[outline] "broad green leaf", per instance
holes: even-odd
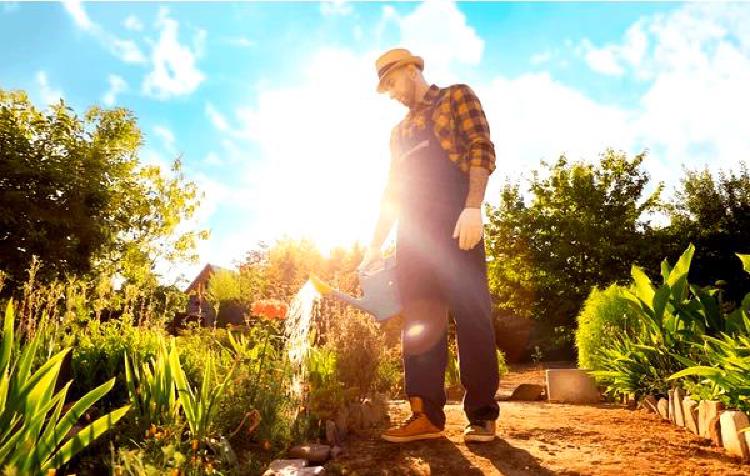
[[[42,468],[45,471],[58,468],[67,462],[79,452],[102,434],[112,428],[118,420],[128,412],[130,405],[126,405],[99,418],[81,430],[62,445],[52,458],[46,461]]]
[[[691,262],[695,249],[694,245],[690,244],[683,254],[681,255],[670,274],[666,283],[673,287],[677,281],[684,277],[686,278],[690,267]]]
[[[52,447],[56,447],[68,432],[90,407],[110,390],[114,384],[116,378],[113,378],[103,384],[90,391],[75,403],[66,413],[55,426],[54,434],[56,435],[52,442]]]
[[[643,301],[645,303],[653,310],[653,304],[654,290],[650,280],[643,270],[643,269],[637,266],[631,266],[631,272],[634,282],[634,288],[636,297]]]
[[[682,370],[669,376],[667,380],[673,380],[687,376],[721,376],[722,370],[714,367],[702,366],[694,366]]]
[[[2,347],[0,351],[0,371],[3,371],[11,366],[11,353],[14,343],[14,309],[12,300],[10,300],[6,307],[2,343]]]
[[[746,272],[750,273],[750,255],[741,254],[737,254],[737,255],[741,261],[743,266],[743,268]]]

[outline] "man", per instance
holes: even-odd
[[[391,136],[391,162],[388,181],[373,239],[361,264],[360,269],[372,269],[382,262],[381,246],[397,219],[398,223],[396,246],[397,277],[403,308],[404,327],[402,333],[406,393],[409,397],[412,416],[398,427],[385,432],[381,438],[394,443],[442,437],[445,421],[444,407],[445,403],[444,378],[447,354],[447,320],[449,309],[455,319],[459,353],[461,381],[465,389],[464,408],[469,422],[465,431],[465,441],[493,441],[499,408],[494,398],[499,378],[486,269],[481,209],[488,177],[495,168],[494,147],[489,136],[489,128],[479,100],[467,85],[458,85],[442,88],[427,84],[422,74],[425,62],[405,49],[392,49],[377,59],[378,93],[386,93],[409,108],[407,115],[393,130]]]

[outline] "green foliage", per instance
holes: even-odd
[[[131,405],[135,412],[138,423],[142,426],[175,424],[180,408],[169,358],[170,353],[176,353],[173,340],[169,352],[162,337],[157,348],[156,356],[148,361],[142,361],[138,356],[133,356],[131,362],[126,351],[124,359],[126,382]]]
[[[158,166],[143,166],[137,157],[143,139],[133,114],[125,109],[104,110],[93,106],[80,118],[62,101],[45,112],[37,110],[24,92],[0,91],[0,255],[11,283],[22,283],[32,255],[39,256],[46,264],[39,278],[46,281],[57,274],[81,275],[93,270],[111,275],[118,272],[132,282],[153,282],[153,262],[158,257],[170,260],[193,259],[196,240],[206,236],[205,232],[189,231],[175,234],[178,225],[193,215],[198,205],[196,185],[184,179],[179,161],[175,161],[171,171],[162,171]]]
[[[128,411],[129,407],[125,406],[99,418],[82,429],[70,438],[66,439],[67,434],[89,408],[113,387],[114,381],[109,381],[85,394],[63,414],[63,407],[69,386],[69,382],[59,391],[55,392],[55,386],[63,359],[70,349],[60,351],[35,370],[32,365],[35,355],[39,350],[40,333],[23,343],[16,340],[14,330],[14,306],[9,302],[4,318],[2,344],[0,351],[0,467],[7,471],[14,470],[21,474],[39,475],[63,465],[100,435],[108,430]]]
[[[577,318],[578,326],[575,336],[576,344],[578,351],[578,368],[596,370],[601,368],[599,350],[612,348],[618,340],[633,333],[632,324],[638,317],[636,312],[625,297],[623,287],[616,285],[612,285],[603,290],[593,288]]]
[[[147,362],[156,355],[163,335],[163,330],[134,326],[130,323],[115,319],[105,322],[91,321],[85,329],[76,333],[73,337],[72,369],[74,378],[72,388],[72,395],[80,395],[88,389],[114,378],[115,382],[114,391],[102,402],[105,407],[110,408],[126,403],[127,394],[124,361],[126,352],[131,360],[138,362]]]
[[[232,376],[232,372],[228,372],[220,384],[215,374],[215,367],[214,356],[207,352],[202,383],[197,393],[190,385],[180,364],[178,354],[174,350],[174,338],[172,344],[172,349],[169,354],[169,361],[179,400],[190,428],[193,437],[200,441],[204,440],[209,433],[214,422],[217,401],[221,398],[225,388]]]
[[[734,253],[750,253],[750,245],[746,230],[750,229],[750,173],[745,163],[741,163],[738,170],[713,174],[707,169],[699,171],[686,171],[680,185],[676,191],[674,202],[668,206],[671,225],[665,230],[665,241],[664,255],[675,258],[689,243],[694,243],[697,249],[690,272],[690,281],[702,285],[713,285],[720,280],[726,283],[722,288],[722,302],[728,307],[741,301],[744,295],[750,292],[750,278],[738,264]]]
[[[308,373],[307,380],[309,387],[308,398],[310,402],[310,408],[316,418],[321,420],[334,419],[336,411],[346,402],[346,386],[338,379],[337,370],[337,356],[334,349],[327,346],[321,347],[311,347],[308,352],[306,364]]]
[[[697,395],[716,397],[724,395],[723,399],[735,405],[744,405],[747,383],[743,345],[750,333],[750,296],[741,307],[727,314],[720,308],[715,290],[691,286],[687,279],[695,249],[691,244],[672,268],[666,260],[662,263],[662,284],[655,288],[640,268],[634,266],[632,271],[634,283],[624,294],[637,314],[632,335],[624,334],[609,347],[600,350],[600,369],[591,373],[607,384],[610,393],[665,394],[675,379],[688,376],[701,376],[705,379],[684,379],[680,382]]]
[[[501,195],[499,207],[488,206],[488,223],[485,230],[487,251],[490,258],[488,265],[489,281],[497,312],[535,318],[549,328],[549,334],[557,327],[573,328],[574,319],[593,286],[604,286],[626,279],[630,263],[642,261],[649,247],[644,247],[644,236],[650,230],[642,216],[658,209],[661,185],[649,196],[643,196],[650,176],[641,169],[645,153],[630,159],[623,154],[607,149],[596,166],[580,162],[570,163],[563,155],[554,165],[542,164],[547,168],[542,172],[534,171],[530,183],[531,201],[526,205],[518,185],[506,185]]]

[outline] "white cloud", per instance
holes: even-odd
[[[462,67],[479,65],[484,47],[484,42],[472,27],[467,24],[465,15],[459,10],[454,2],[443,0],[427,0],[419,5],[413,12],[401,18],[395,11],[389,10],[384,13],[384,18],[393,17],[400,27],[400,44],[425,59],[425,72],[433,81],[446,82],[454,82],[458,77],[457,73]]]
[[[141,63],[145,62],[146,58],[134,41],[121,39],[102,28],[97,24],[92,21],[84,9],[82,3],[78,0],[63,0],[63,4],[66,10],[71,16],[78,27],[94,36],[115,56],[127,63]]]
[[[153,128],[155,135],[159,137],[162,141],[163,146],[168,152],[173,153],[175,152],[175,138],[174,134],[170,129],[165,126],[158,125]]]
[[[340,15],[344,16],[349,15],[353,12],[353,8],[350,2],[346,0],[334,0],[330,1],[325,1],[321,2],[320,7],[322,14],[328,16],[336,15]]]
[[[50,85],[45,71],[38,71],[35,78],[39,89],[39,93],[43,102],[48,105],[55,104],[64,98],[62,90],[54,88]]]
[[[224,162],[218,155],[218,154],[212,151],[207,154],[204,160],[204,163],[210,166],[220,166],[224,164]]]
[[[113,38],[110,44],[113,52],[116,56],[125,62],[138,64],[146,62],[146,57],[132,40],[122,40]]]
[[[104,104],[108,106],[112,106],[116,103],[117,95],[126,90],[127,88],[127,84],[125,80],[121,77],[117,75],[111,74],[108,77],[109,89],[105,94],[103,98]]]
[[[247,38],[243,36],[239,36],[235,37],[226,37],[222,38],[222,42],[230,46],[245,48],[248,48],[256,46],[256,42]]]
[[[86,13],[82,5],[80,0],[62,0],[63,5],[66,10],[73,18],[77,26],[85,30],[90,30],[94,28],[94,25]]]
[[[737,4],[689,4],[670,13],[641,18],[629,28],[620,44],[610,44],[605,47],[632,76],[645,82],[646,91],[633,111],[632,126],[637,141],[650,147],[661,162],[667,181],[673,181],[681,163],[691,167],[729,167],[750,155],[750,124],[745,118],[750,106],[750,97],[747,86],[750,79],[750,6]]]
[[[205,107],[205,111],[211,122],[219,131],[228,131],[229,127],[228,123],[225,117],[219,113],[216,109],[211,103],[207,102]]]
[[[550,61],[552,57],[552,53],[548,51],[543,52],[535,54],[531,56],[530,61],[531,65],[540,65],[546,63]]]
[[[159,99],[166,99],[176,96],[191,94],[205,78],[204,74],[196,67],[196,51],[180,43],[178,39],[179,23],[168,16],[168,10],[162,9],[159,14],[157,25],[161,30],[160,37],[152,52],[151,60],[153,68],[144,80],[142,87],[144,93]],[[196,50],[200,52],[200,34],[196,44]]]
[[[136,31],[138,32],[143,31],[143,25],[139,18],[135,15],[131,13],[123,22],[123,26],[127,29],[132,31]]]
[[[588,40],[584,40],[583,46],[586,50],[585,57],[585,61],[592,70],[606,75],[621,76],[625,70],[618,62],[616,57],[617,53],[613,47],[598,48],[594,48]]]

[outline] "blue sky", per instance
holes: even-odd
[[[474,88],[485,106],[496,147],[498,167],[490,182],[486,199],[494,204],[505,180],[523,180],[541,159],[552,159],[563,152],[572,158],[593,161],[607,145],[633,154],[646,148],[651,152],[646,167],[654,178],[674,186],[684,167],[732,168],[750,152],[750,93],[750,4],[648,3],[519,3],[453,2],[440,0],[421,3],[379,3],[127,2],[0,3],[0,88],[26,90],[39,107],[63,97],[78,113],[93,104],[127,107],[136,113],[146,141],[140,155],[145,163],[167,164],[181,154],[186,174],[206,192],[202,209],[188,226],[209,227],[213,236],[200,247],[201,265],[164,270],[170,276],[189,274],[206,262],[229,265],[260,240],[270,241],[281,236],[311,237],[324,251],[335,245],[369,240],[387,167],[387,140],[390,129],[406,111],[375,93],[374,58],[388,47],[403,46],[424,57],[426,79],[437,84],[466,83]]]

